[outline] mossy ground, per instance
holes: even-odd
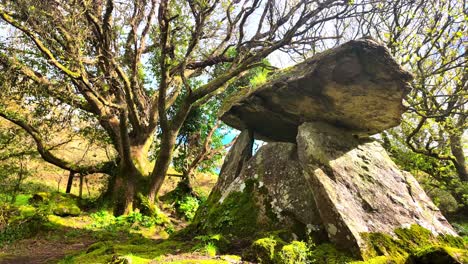
[[[69,203],[77,205],[77,200],[72,196],[64,196],[58,193],[49,193],[45,195],[43,205],[34,201],[33,196],[23,194],[17,198],[16,203],[10,206],[15,210],[10,217],[17,220],[32,219],[41,211],[40,225],[31,225],[30,234],[20,234],[20,240],[14,238],[0,249],[0,262],[5,263],[105,263],[121,263],[125,259],[133,263],[236,263],[242,260],[257,263],[290,264],[295,263],[334,264],[346,263],[361,264],[380,264],[387,263],[404,264],[427,263],[427,259],[433,260],[440,259],[439,263],[449,264],[446,259],[459,261],[454,263],[468,263],[467,244],[462,238],[447,236],[434,237],[429,231],[418,226],[396,229],[394,237],[381,234],[367,234],[370,249],[366,261],[358,261],[342,250],[338,250],[332,244],[322,244],[316,245],[312,242],[294,241],[286,230],[258,232],[256,208],[254,202],[245,208],[239,208],[236,204],[249,204],[248,192],[234,192],[223,201],[223,206],[208,211],[216,224],[205,228],[210,232],[204,235],[192,232],[193,226],[174,233],[170,236],[170,227],[161,222],[157,225],[147,223],[147,219],[137,213],[123,217],[117,218],[105,211],[90,212],[82,211],[78,216],[64,216],[54,215],[52,209],[58,203]],[[250,237],[249,243],[232,235],[237,233]],[[251,191],[254,185],[246,184],[245,191]],[[245,222],[237,221],[239,215],[246,217]],[[176,230],[186,225],[171,227]],[[238,254],[233,256],[224,254]]]
[[[460,261],[452,263],[468,263],[468,245],[463,237],[457,237],[449,235],[442,235],[436,236],[430,231],[418,225],[412,225],[407,228],[399,228],[394,231],[395,235],[394,237],[384,234],[376,233],[364,234],[364,237],[368,244],[369,249],[365,257],[368,261],[359,263],[394,263],[398,264],[429,263],[444,263],[444,261],[438,262],[435,260],[436,256],[444,255],[449,258]],[[433,255],[431,262],[424,262],[419,260],[426,258]]]

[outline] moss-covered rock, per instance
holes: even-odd
[[[456,233],[437,207],[432,202],[411,174],[400,170],[390,158],[383,147],[376,140],[355,138],[349,130],[318,122],[301,124],[297,137],[297,146],[300,163],[308,177],[314,198],[323,224],[327,229],[329,240],[340,248],[351,250],[358,257],[366,254],[366,244],[361,233],[380,233],[392,235],[398,227],[414,224],[418,224],[428,228],[434,233],[455,235]],[[419,242],[414,241],[410,244],[418,247]],[[420,242],[426,243],[423,233]],[[400,236],[405,236],[403,229]]]
[[[309,251],[307,243],[306,243],[302,241],[294,241],[289,244],[282,247],[281,251],[279,252],[278,261],[279,263],[284,264],[303,264],[308,263],[308,259]]]
[[[30,198],[29,199],[29,203],[31,204],[35,204],[47,202],[50,199],[51,195],[50,193],[44,192],[39,192],[35,194]]]
[[[78,203],[77,198],[71,195],[65,194],[55,193],[51,198],[49,202],[50,208],[51,206],[52,213],[58,216],[75,216],[80,215],[81,211],[78,205]]]
[[[309,259],[311,263],[320,264],[342,264],[349,263],[356,260],[347,252],[342,250],[338,250],[333,244],[327,243],[319,245],[311,250],[309,254]]]
[[[406,264],[463,264],[468,263],[468,250],[459,249],[448,247],[436,246],[432,246],[420,250],[410,256],[406,262]]]
[[[462,238],[449,235],[441,235],[437,236],[428,230],[418,225],[412,225],[407,228],[399,228],[394,231],[395,236],[379,233],[370,233],[362,234],[367,244],[367,253],[364,257],[367,262],[356,262],[359,263],[394,263],[398,264],[439,263],[468,263],[466,258],[467,254],[466,250],[467,246]],[[443,262],[449,259],[456,261],[463,260],[462,262]],[[425,261],[435,261],[433,262],[423,262]]]
[[[296,156],[296,148],[294,144],[284,143],[274,143],[261,147],[252,159],[245,160],[239,157],[232,158],[240,153],[233,150],[229,155],[230,159],[225,162],[218,183],[210,195],[205,205],[200,208],[191,226],[200,234],[222,234],[227,237],[232,237],[243,240],[248,244],[256,238],[262,237],[263,233],[279,230],[284,230],[288,237],[304,240],[311,235],[318,242],[322,242],[326,237],[324,230],[320,223],[320,218],[316,209],[314,199]],[[242,141],[236,143],[233,148],[244,145]],[[240,160],[244,160],[245,163],[235,163]]]
[[[59,216],[76,216],[81,214],[81,210],[78,204],[78,198],[74,195],[57,192],[48,193],[40,192],[33,195],[29,200],[30,203],[39,210],[47,214],[53,214]]]
[[[57,204],[53,210],[53,213],[58,216],[76,216],[80,215],[81,211],[79,207],[75,204],[59,203],[61,204]]]
[[[378,233],[366,233],[362,235],[366,242],[368,251],[364,258],[366,259],[378,256],[406,256],[415,254],[423,248],[438,246],[457,248],[465,248],[467,246],[462,238],[449,235],[442,235],[436,236],[430,231],[418,225],[412,225],[406,228],[398,228],[394,230],[395,237],[386,234]]]
[[[248,253],[246,254],[246,258],[259,263],[267,263],[265,264],[275,263],[276,256],[279,249],[286,243],[277,237],[271,236],[259,239],[258,239],[252,243]]]

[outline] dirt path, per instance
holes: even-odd
[[[71,218],[64,218],[66,222],[74,227],[64,225],[44,231],[41,231],[31,238],[19,240],[0,248],[0,264],[19,264],[23,263],[34,264],[56,263],[67,255],[71,254],[77,251],[85,249],[91,244],[97,241],[92,237],[90,231],[79,229],[90,223],[88,217],[79,217]]]
[[[80,237],[80,241],[54,240],[36,238],[30,239],[26,239],[18,241],[11,245],[4,247],[1,251],[6,254],[0,261],[1,264],[11,264],[28,263],[32,264],[55,263],[67,255],[80,250],[86,249],[91,244],[95,242],[95,240],[89,237]]]
[[[62,259],[67,255],[86,248],[95,241],[84,237],[79,238],[84,240],[80,242],[64,241],[54,241],[36,238],[32,239],[25,239],[17,242],[2,249],[2,250],[6,255],[0,261],[1,264],[18,264],[25,263],[32,264],[55,263]]]

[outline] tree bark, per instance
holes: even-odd
[[[449,138],[450,136],[450,145],[451,151],[456,161],[454,164],[458,174],[461,181],[463,181],[467,182],[468,180],[468,169],[466,164],[466,160],[464,154],[462,145],[461,134],[457,133],[450,133]]]
[[[133,211],[136,206],[135,202],[139,192],[147,193],[148,187],[148,177],[150,169],[150,163],[148,157],[149,149],[154,138],[151,136],[145,139],[133,140],[130,149],[130,154],[129,161],[122,157],[118,169],[111,179],[108,187],[111,192],[112,205],[114,209],[114,214],[117,215],[127,214]]]
[[[71,190],[75,173],[74,171],[70,171],[68,179],[66,188],[66,192],[67,194],[71,192]]]
[[[149,201],[154,201],[165,179],[167,171],[172,160],[172,156],[176,141],[176,137],[177,133],[172,131],[171,131],[163,135],[161,145],[154,169],[151,176],[150,186],[148,194]]]
[[[83,174],[80,173],[79,176],[79,198],[82,199],[83,183],[83,178],[84,178]]]

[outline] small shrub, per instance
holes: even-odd
[[[211,257],[217,256],[216,255],[218,250],[217,249],[216,245],[214,243],[210,242],[209,243],[205,245],[204,250],[207,255]]]
[[[202,252],[210,256],[215,256],[220,250],[220,248],[223,248],[226,244],[227,246],[227,241],[224,237],[219,234],[214,234],[216,235],[207,235],[197,236],[193,239],[200,241],[201,242],[197,243],[193,248],[192,246],[192,251],[197,251]]]
[[[193,220],[193,219],[198,208],[200,203],[198,199],[192,196],[185,196],[181,201],[177,201],[176,206],[178,212],[183,215],[186,219],[190,221]]]

